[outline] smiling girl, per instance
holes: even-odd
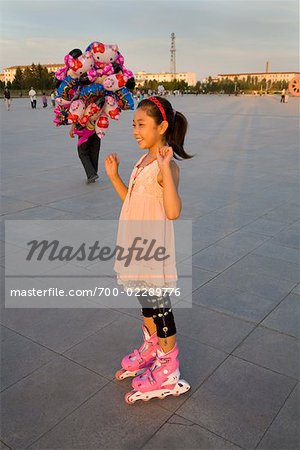
[[[127,288],[134,288],[140,291],[138,298],[141,304],[144,322],[143,329],[144,341],[141,347],[123,358],[122,369],[116,373],[116,379],[123,379],[129,376],[135,376],[132,382],[133,391],[125,395],[126,403],[133,403],[139,399],[147,400],[156,397],[163,398],[168,395],[180,395],[191,387],[180,378],[178,355],[178,347],[176,341],[176,328],[169,295],[163,288],[176,287],[177,274],[175,261],[173,220],[178,219],[181,211],[181,201],[178,191],[180,170],[174,159],[188,159],[193,157],[186,153],[183,147],[187,128],[187,120],[183,114],[174,110],[168,100],[155,96],[143,100],[139,103],[134,115],[133,126],[133,134],[141,150],[147,150],[146,154],[139,159],[133,169],[128,188],[123,182],[118,172],[119,160],[117,153],[109,154],[105,160],[106,172],[123,203],[119,221],[118,242],[122,236],[124,229],[131,236],[133,228],[135,236],[139,236],[143,224],[143,235],[148,236],[147,231],[155,235],[157,240],[166,243],[171,256],[170,260],[156,262],[155,271],[154,267],[137,264],[132,266],[130,271],[125,272],[120,261],[116,261],[114,268],[117,273],[118,283]],[[132,223],[132,228],[127,226]]]

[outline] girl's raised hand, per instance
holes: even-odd
[[[119,158],[117,154],[118,153],[112,153],[107,156],[104,161],[106,172],[109,178],[113,178],[114,176],[118,175]]]
[[[172,147],[166,146],[164,146],[159,149],[157,153],[157,161],[160,168],[161,170],[164,166],[165,167],[170,165],[170,162],[173,156],[173,151]]]

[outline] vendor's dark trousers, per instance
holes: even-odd
[[[86,173],[88,179],[92,177],[97,174],[98,170],[98,164],[100,147],[101,141],[96,133],[90,136],[88,140],[80,145],[78,145],[78,154]]]
[[[36,107],[37,101],[36,100],[32,100],[31,103],[32,109],[35,109]]]

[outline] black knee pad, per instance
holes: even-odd
[[[175,324],[174,317],[171,306],[171,302],[169,294],[164,295],[166,296],[139,296],[139,301],[142,307],[142,312],[144,317],[153,318],[155,324],[157,329],[157,333],[158,337],[163,338],[173,336],[176,332],[176,328]]]
[[[159,297],[157,303],[157,307],[154,307],[154,313],[152,317],[155,323],[157,330],[157,336],[160,338],[165,338],[170,337],[176,334],[176,329],[173,312],[171,307],[171,303],[169,295],[165,298]]]

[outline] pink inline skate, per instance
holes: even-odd
[[[115,378],[118,380],[122,380],[128,377],[133,377],[142,373],[152,365],[156,357],[156,353],[158,342],[157,334],[155,332],[151,337],[146,327],[143,324],[142,329],[144,336],[144,342],[141,347],[137,351],[136,349],[130,354],[124,357],[121,363],[122,369],[118,370],[115,374]]]
[[[167,353],[164,353],[158,345],[156,358],[151,367],[143,373],[133,379],[132,384],[133,390],[125,395],[125,400],[127,404],[132,404],[139,400],[147,401],[153,398],[158,398],[163,399],[169,395],[178,396],[186,392],[190,389],[190,385],[184,380],[180,380],[179,364],[178,357],[178,348],[176,343],[174,348]]]

